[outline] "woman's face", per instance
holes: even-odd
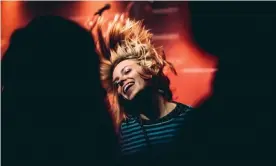
[[[137,64],[137,61],[133,60],[125,60],[121,62],[114,68],[113,75],[113,83],[115,86],[115,90],[117,90],[117,93],[123,97],[128,100],[132,100],[136,95],[139,92],[144,89],[147,85],[147,84],[146,80],[141,77],[141,73],[143,72],[142,67]]]

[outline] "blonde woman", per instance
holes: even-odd
[[[111,108],[115,114],[118,124],[118,128],[120,139],[120,151],[124,161],[134,159],[139,163],[139,159],[153,159],[158,156],[170,153],[170,148],[177,136],[181,128],[185,122],[185,115],[192,109],[189,106],[173,101],[173,95],[170,89],[170,79],[163,73],[166,67],[176,74],[176,72],[172,64],[166,60],[163,50],[154,46],[151,39],[152,35],[143,25],[141,21],[127,19],[117,16],[108,25],[107,31],[103,32],[103,19],[99,19],[98,25],[96,29],[98,41],[98,51],[101,56],[101,78],[105,87],[109,94],[112,107]]]

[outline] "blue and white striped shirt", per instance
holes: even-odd
[[[154,151],[154,153],[159,152],[166,149],[165,147],[170,145],[174,140],[178,134],[185,121],[185,116],[187,112],[191,110],[191,107],[180,103],[175,103],[177,104],[174,110],[164,117],[155,121],[148,121],[142,120],[137,117],[130,118],[122,122],[120,128],[120,140],[121,152],[123,156],[127,156],[131,155],[140,154],[144,152]]]

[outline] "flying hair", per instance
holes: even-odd
[[[171,63],[167,61],[162,47],[155,47],[152,41],[153,34],[144,26],[142,21],[137,21],[129,18],[125,19],[123,15],[116,15],[113,20],[109,21],[108,24],[107,30],[104,32],[103,28],[104,22],[103,18],[100,18],[97,24],[95,33],[97,40],[97,51],[101,58],[100,73],[101,71],[101,78],[103,85],[109,94],[114,97],[115,95],[115,103],[118,103],[116,95],[117,95],[113,85],[112,80],[113,71],[117,64],[125,60],[130,59],[135,60],[142,67],[145,72],[153,77],[165,77],[163,71],[166,66],[176,75],[176,71]],[[159,88],[164,91],[168,91],[169,81],[167,81],[165,89]],[[123,111],[117,111],[117,113],[121,115]],[[120,110],[118,104],[116,109]]]

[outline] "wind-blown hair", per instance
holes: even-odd
[[[170,82],[168,78],[163,71],[166,66],[175,74],[177,74],[172,64],[166,60],[164,52],[161,47],[157,48],[152,42],[152,38],[153,34],[143,26],[142,21],[137,21],[129,19],[123,19],[117,15],[116,15],[113,21],[109,23],[106,33],[103,33],[103,20],[99,21],[96,30],[96,36],[98,39],[97,48],[98,52],[101,57],[101,64],[100,68],[101,76],[102,81],[105,88],[112,98],[110,97],[113,110],[115,112],[117,121],[119,121],[124,115],[123,107],[119,105],[118,100],[118,96],[112,82],[113,71],[117,64],[125,60],[130,59],[135,60],[142,68],[144,72],[140,74],[151,78],[154,87],[163,95],[165,99],[170,101],[172,98],[172,93],[169,87]]]

